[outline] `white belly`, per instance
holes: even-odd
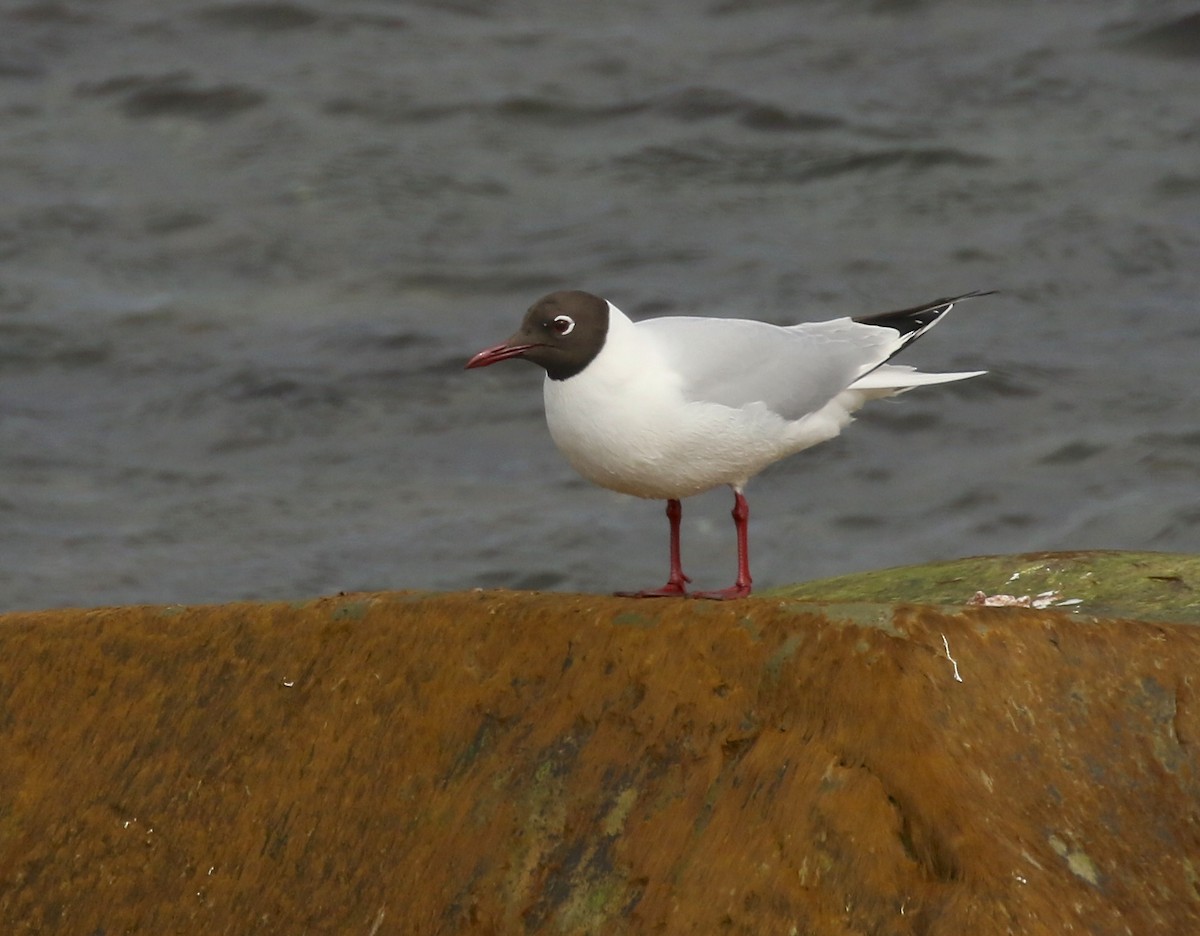
[[[823,410],[797,421],[786,421],[759,404],[738,408],[702,403],[686,403],[673,386],[642,373],[617,382],[603,380],[591,369],[566,381],[545,380],[544,394],[547,423],[554,442],[577,471],[595,484],[627,494],[658,499],[687,497],[724,484],[740,490],[747,481],[774,461],[835,436],[850,419],[850,412],[860,395],[850,391],[832,400]]]

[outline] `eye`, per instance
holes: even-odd
[[[555,333],[560,336],[567,336],[575,329],[575,323],[573,319],[566,315],[559,315],[553,319],[551,326]]]

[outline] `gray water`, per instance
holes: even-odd
[[[667,568],[663,504],[618,496],[581,482],[554,450],[541,419],[540,370],[518,363],[464,373],[468,355],[509,335],[528,305],[548,290],[578,287],[601,293],[634,316],[678,313],[751,316],[782,322],[878,312],[977,288],[1003,292],[962,306],[904,357],[929,369],[989,369],[989,376],[872,405],[839,439],[774,466],[748,487],[757,586],[959,555],[1090,548],[1200,550],[1200,16],[1188,2],[732,2],[208,2],[6,0],[0,25],[0,608],[299,597],[355,589],[499,586],[601,591],[661,584]],[[684,566],[701,587],[729,585],[735,568],[729,492],[719,490],[684,502]]]

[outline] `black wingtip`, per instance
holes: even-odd
[[[946,297],[906,309],[854,318],[857,323],[892,328],[899,332],[902,337],[911,336],[912,341],[930,327],[956,303],[962,300],[996,294],[997,290],[978,290],[950,297]]]

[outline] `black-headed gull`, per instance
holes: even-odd
[[[864,403],[922,386],[965,379],[985,372],[927,373],[886,362],[939,321],[960,300],[988,293],[973,292],[886,314],[783,326],[753,320],[694,317],[666,317],[634,322],[610,302],[584,291],[559,291],[534,303],[513,337],[470,358],[467,369],[519,357],[545,368],[544,400],[547,423],[555,444],[579,473],[599,486],[645,498],[666,499],[670,530],[670,574],[663,588],[627,594],[643,597],[684,596],[689,578],[682,572],[679,545],[681,499],[724,484],[733,488],[738,552],[737,580],[731,588],[690,594],[694,597],[724,599],[745,597],[751,592],[745,484],[771,463],[838,435]]]

